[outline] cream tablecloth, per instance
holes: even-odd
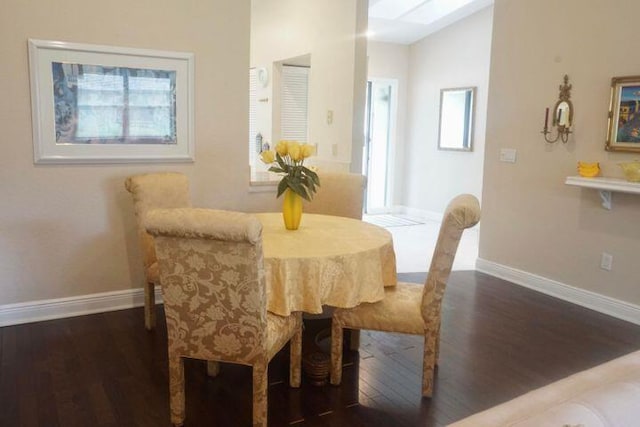
[[[340,217],[311,214],[303,214],[300,229],[288,232],[284,227],[281,213],[262,213],[256,215],[263,225],[263,246],[269,311],[283,316],[297,310],[316,314],[322,312],[322,305],[347,308],[353,307],[363,302],[376,302],[384,297],[384,286],[396,286],[396,266],[391,233],[383,228],[357,220]]]

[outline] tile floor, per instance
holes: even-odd
[[[413,225],[393,225],[384,227],[392,233],[396,255],[397,271],[401,273],[428,271],[439,230],[440,222],[431,220],[419,220],[401,215],[394,215],[402,219],[404,218],[424,223]],[[464,231],[454,263],[453,270],[475,270],[475,265],[478,254],[478,226]],[[374,215],[365,215],[363,220],[375,223],[383,223]],[[410,223],[411,221],[400,221],[396,223]]]

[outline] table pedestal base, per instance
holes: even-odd
[[[330,370],[331,332],[331,318],[329,313],[329,317],[323,317],[322,315],[304,318],[305,335],[307,339],[303,341],[302,369],[305,375],[310,381],[312,385],[319,386],[323,386],[327,384]]]
[[[330,366],[330,358],[328,354],[318,350],[318,351],[310,353],[304,356],[302,362],[304,372],[313,386],[323,386],[327,384]]]

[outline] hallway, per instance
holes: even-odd
[[[362,218],[368,222],[383,226],[392,233],[396,255],[397,271],[403,273],[418,272],[428,270],[440,227],[440,222],[433,220],[420,220],[402,215],[366,215]],[[475,263],[478,256],[478,225],[464,232],[454,261],[453,270],[475,270]]]

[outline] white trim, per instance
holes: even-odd
[[[195,94],[194,85],[195,73],[193,53],[155,50],[42,40],[28,39],[31,97],[34,164],[74,164],[169,162],[193,162],[195,158]],[[176,136],[177,140],[175,144],[143,144],[139,143],[123,144],[105,144],[57,143],[55,137],[55,104],[52,75],[52,62],[135,68],[142,68],[175,71],[176,75]]]
[[[144,305],[143,288],[132,289],[64,298],[45,300],[14,304],[0,305],[0,327],[47,320],[134,308]],[[476,270],[506,280],[510,282],[611,316],[640,325],[640,306],[636,305],[565,284],[540,276],[479,258],[476,262]],[[156,304],[163,303],[160,288],[155,287]]]
[[[493,262],[478,258],[476,262],[476,270],[509,281],[513,283],[593,310],[636,324],[640,325],[640,306],[575,287],[537,275]]]
[[[403,214],[418,219],[441,222],[443,218],[443,213],[439,212],[429,211],[411,207],[400,205],[394,205],[391,209],[392,213]]]
[[[144,293],[142,288],[133,289],[62,298],[3,305],[0,305],[0,327],[47,320],[85,315],[90,314],[128,309],[144,305]],[[157,304],[162,302],[161,290],[156,286],[155,295]]]

